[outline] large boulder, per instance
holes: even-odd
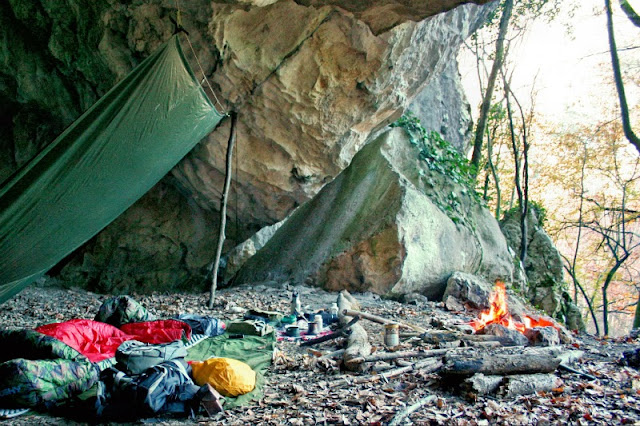
[[[497,223],[488,210],[479,204],[464,186],[455,182],[420,158],[422,145],[402,127],[389,130],[367,145],[355,156],[350,166],[308,202],[299,207],[279,229],[262,249],[245,263],[234,279],[234,284],[249,282],[273,280],[320,285],[332,290],[372,291],[379,294],[405,294],[417,292],[435,300],[442,297],[447,280],[455,270],[481,275],[491,281],[499,278],[510,280],[513,270],[511,257]]]
[[[391,0],[358,1],[342,0],[253,0],[231,1],[194,0],[181,3],[182,17],[203,72],[182,35],[182,45],[198,77],[208,76],[221,109],[239,111],[236,159],[227,233],[228,249],[266,225],[276,223],[308,199],[346,167],[370,135],[398,117],[416,95],[435,82],[454,59],[463,40],[482,23],[495,5],[478,6],[488,1],[440,0],[426,2]],[[133,0],[125,2],[11,0],[0,3],[0,58],[4,67],[0,77],[0,179],[9,176],[172,34],[177,3],[160,0]],[[135,281],[160,291],[168,286],[201,282],[213,257],[210,242],[215,240],[229,119],[189,154],[153,192],[67,261],[65,274],[79,284],[85,276],[98,289],[133,287]],[[89,269],[108,267],[108,272],[96,274]],[[176,223],[166,221],[179,215]]]

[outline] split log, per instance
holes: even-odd
[[[341,308],[342,315],[355,316],[357,315],[363,318],[383,325],[392,324],[396,324],[402,327],[412,329],[420,333],[425,333],[428,331],[421,327],[412,324],[396,321],[391,320],[375,315],[366,313],[351,309],[347,309],[343,310]]]
[[[343,363],[345,368],[350,371],[365,371],[369,367],[365,363],[354,361],[358,359],[368,357],[371,353],[371,346],[368,340],[368,334],[360,324],[355,323],[349,327],[351,331],[348,337],[347,344],[343,357]],[[352,296],[344,289],[338,296],[337,303],[339,310],[339,323],[345,326],[353,320],[352,316],[343,314],[345,310],[350,310],[353,306]]]
[[[548,350],[544,351],[540,350],[532,350],[514,354],[478,354],[471,356],[464,354],[447,354],[445,358],[445,365],[443,372],[447,374],[458,375],[469,375],[480,373],[491,375],[502,375],[536,373],[549,373],[555,371],[558,367],[561,361],[558,355],[557,351]]]
[[[493,393],[497,391],[503,380],[503,376],[491,375],[486,375],[481,373],[477,373],[464,381],[463,388],[468,391],[468,393],[475,395],[485,395]]]
[[[529,374],[527,375],[516,375],[505,377],[505,382],[501,387],[499,393],[501,396],[508,397],[533,394],[540,392],[550,392],[555,389],[560,388],[563,384],[563,380],[553,374]]]
[[[488,375],[478,373],[465,380],[464,387],[470,394],[481,395],[497,394],[503,397],[509,397],[533,394],[541,391],[550,392],[562,386],[563,384],[562,380],[554,374],[533,374],[504,376]]]
[[[399,425],[410,415],[425,405],[427,405],[438,398],[434,395],[429,395],[408,407],[398,412],[394,417],[388,424],[390,426],[395,426]]]

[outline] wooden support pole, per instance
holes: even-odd
[[[225,238],[226,216],[227,205],[230,185],[232,172],[232,165],[233,149],[236,139],[236,135],[237,113],[233,111],[229,113],[231,118],[230,132],[227,149],[226,158],[225,179],[221,199],[219,229],[219,235],[216,249],[216,253],[212,268],[212,274],[209,300],[208,305],[209,310],[213,308],[217,286],[217,278],[221,254]]]

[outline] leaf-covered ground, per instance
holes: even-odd
[[[634,368],[618,365],[621,352],[639,347],[640,343],[637,339],[600,340],[587,336],[580,336],[566,348],[583,350],[585,356],[572,367],[596,378],[591,380],[574,373],[556,371],[564,384],[553,391],[509,398],[473,396],[464,393],[437,375],[414,371],[389,380],[355,385],[350,383],[356,376],[340,370],[340,362],[316,356],[340,349],[341,340],[330,341],[313,347],[314,353],[291,342],[279,342],[263,398],[253,405],[230,410],[213,418],[201,417],[192,420],[150,419],[144,422],[171,425],[186,424],[287,425],[342,424],[346,425],[387,424],[403,409],[430,395],[435,395],[432,400],[399,424],[501,425],[506,424],[640,424],[640,372]],[[186,312],[211,315],[227,320],[241,317],[244,307],[288,312],[292,288],[260,285],[220,291],[216,307],[211,311],[206,308],[207,295],[181,294],[132,295],[160,318]],[[74,289],[69,290],[52,287],[30,287],[0,307],[3,328],[31,327],[76,318],[93,318],[105,296]],[[385,300],[370,294],[355,295],[366,312],[419,325],[428,329],[453,329],[472,318],[473,313],[448,312],[441,303],[427,302],[408,304]],[[299,286],[303,306],[311,310],[327,308],[336,300],[337,294]],[[40,424],[51,425],[76,423],[67,420],[34,413],[7,421],[17,425]],[[385,351],[382,325],[361,320],[376,351]],[[434,348],[417,338],[403,340],[400,349]],[[373,367],[380,371],[397,366],[379,362]]]

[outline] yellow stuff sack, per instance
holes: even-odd
[[[256,375],[250,366],[243,362],[234,359],[226,358],[211,358],[201,362],[195,361],[191,363],[193,379],[197,385],[202,386],[206,383],[210,384],[220,393],[225,396],[233,397],[251,392],[255,387],[256,379]]]

